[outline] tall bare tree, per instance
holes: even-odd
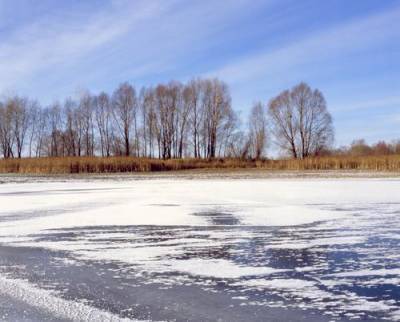
[[[1,147],[2,153],[4,158],[10,158],[14,156],[13,150],[14,140],[13,130],[12,123],[12,105],[5,103],[0,103],[0,135]]]
[[[205,81],[203,103],[205,107],[204,127],[203,134],[206,138],[202,141],[205,143],[206,158],[214,158],[216,155],[218,142],[220,134],[233,112],[231,105],[231,99],[228,88],[226,84],[217,79]]]
[[[202,102],[202,93],[203,81],[199,79],[195,79],[190,81],[187,85],[185,91],[185,98],[186,104],[190,104],[189,109],[190,109],[189,120],[189,126],[191,134],[192,140],[193,151],[193,155],[196,159],[200,157],[200,141],[201,127],[203,123],[204,110]]]
[[[44,137],[46,133],[46,126],[48,122],[48,114],[46,109],[37,109],[37,113],[38,115],[36,121],[37,126],[35,128],[33,132],[34,133],[35,149],[35,155],[36,157],[40,157],[42,156],[44,140]]]
[[[281,148],[295,158],[304,158],[312,155],[316,155],[331,145],[334,137],[334,133],[331,116],[327,109],[326,102],[322,94],[319,90],[312,90],[306,83],[301,83],[290,90],[286,90],[270,101],[269,106],[269,114],[271,119],[271,123],[276,142]]]
[[[13,156],[13,143],[15,142],[17,157],[21,159],[28,131],[31,124],[31,111],[33,103],[29,99],[24,97],[14,96],[6,100],[5,106],[5,110],[4,121],[8,123],[3,125],[3,134],[5,139],[6,147],[8,144],[8,152],[9,156]],[[12,140],[10,136],[14,137]]]
[[[143,91],[142,105],[143,123],[144,146],[145,144],[144,152],[145,156],[154,157],[156,148],[156,142],[160,135],[158,119],[156,94],[154,88],[148,88]],[[161,154],[161,150],[159,156],[159,158]]]
[[[66,155],[70,156],[74,156],[78,155],[77,152],[77,132],[75,127],[76,123],[75,119],[77,116],[76,112],[78,108],[76,102],[69,97],[64,104],[63,112],[63,116],[65,124],[64,137],[64,142],[66,150]]]
[[[28,156],[31,157],[33,156],[34,148],[35,144],[37,144],[37,134],[39,126],[41,126],[41,115],[42,111],[37,101],[32,101],[30,107],[29,115],[30,125],[28,130],[29,150]]]
[[[177,88],[171,83],[167,85],[160,85],[156,87],[157,112],[159,121],[161,145],[161,154],[163,159],[168,159],[172,157],[173,149],[173,143],[175,131],[175,122],[176,104],[178,96]]]
[[[266,145],[267,120],[266,117],[266,109],[261,102],[256,102],[253,106],[250,113],[248,125],[249,129],[249,142],[252,156],[256,159],[260,159],[263,155],[265,151]]]
[[[125,150],[125,155],[128,156],[131,154],[131,133],[133,124],[136,122],[136,114],[137,104],[136,91],[131,85],[127,83],[122,83],[119,87],[113,94],[112,105],[112,109],[113,113],[116,123],[118,129],[121,135]]]
[[[100,143],[101,155],[109,157],[111,154],[111,149],[113,133],[112,122],[112,115],[110,98],[106,93],[102,92],[96,97],[94,101],[95,107],[95,111],[97,126],[100,138]]]
[[[59,102],[55,102],[48,110],[48,129],[50,133],[49,136],[49,140],[48,155],[55,157],[63,156],[64,154],[63,129],[63,120],[61,107]]]
[[[94,156],[94,148],[95,144],[94,137],[94,122],[93,117],[94,119],[93,106],[93,97],[87,92],[81,94],[79,105],[80,116],[82,123],[83,127],[84,147],[86,156]]]

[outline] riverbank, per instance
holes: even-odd
[[[162,172],[130,173],[107,173],[55,174],[36,174],[0,173],[0,184],[9,183],[22,183],[35,181],[36,183],[40,182],[77,180],[82,181],[94,180],[101,181],[150,180],[167,179],[207,180],[210,179],[247,179],[251,180],[256,179],[342,179],[362,179],[366,178],[377,179],[400,179],[400,172],[378,171],[342,170],[310,171],[287,171],[256,169],[196,169],[192,170],[186,170]]]

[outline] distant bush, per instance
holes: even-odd
[[[375,156],[396,155],[400,155],[400,141],[396,140],[392,142],[379,141],[376,143],[371,145],[367,144],[364,139],[359,139],[353,141],[349,146],[345,146],[335,150],[327,151],[326,155],[327,154],[331,155],[346,156],[360,156],[364,157]]]

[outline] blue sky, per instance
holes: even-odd
[[[77,94],[85,88],[95,93],[101,90],[112,91],[121,81],[128,81],[139,87],[175,79],[185,81],[195,76],[218,77],[229,83],[235,109],[245,116],[253,101],[259,100],[266,102],[282,90],[303,80],[323,91],[334,119],[336,131],[336,145],[349,144],[353,138],[364,138],[371,142],[400,138],[400,1],[360,0],[334,0],[330,1],[310,0],[226,0],[222,1],[202,0],[113,0],[69,1],[40,0],[0,0],[0,95],[20,94],[39,99],[43,104]]]

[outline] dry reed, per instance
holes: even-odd
[[[198,159],[178,159],[164,160],[143,158],[127,157],[111,157],[107,158],[97,157],[75,157],[41,158],[5,159],[0,160],[0,173],[45,174],[101,173],[146,172],[187,170],[194,169],[240,169],[253,168],[269,170],[290,170],[294,171],[317,170],[353,170],[376,171],[400,171],[400,155],[390,155],[386,156],[372,156],[364,157],[336,156],[312,158],[308,158],[303,160],[246,160],[229,158],[208,160]]]

